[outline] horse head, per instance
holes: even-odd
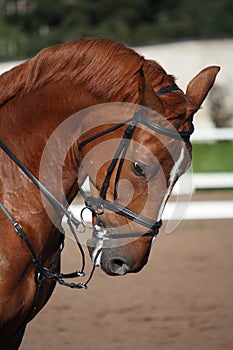
[[[193,130],[193,115],[200,107],[212,85],[219,70],[219,67],[209,67],[201,71],[189,84],[185,95],[178,87],[171,76],[167,76],[167,82],[158,83],[154,84],[152,71],[154,63],[150,61],[146,61],[143,68],[143,84],[140,105],[130,104],[117,104],[101,107],[98,113],[95,109],[95,120],[101,120],[102,125],[96,125],[83,135],[79,146],[83,161],[82,166],[90,179],[91,196],[86,198],[86,205],[93,213],[93,236],[88,242],[89,251],[94,264],[99,265],[108,275],[123,275],[130,272],[138,272],[147,262],[152,243],[161,225],[161,215],[175,183],[178,179],[189,167],[191,163],[191,149],[190,136]]]

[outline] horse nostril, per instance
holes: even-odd
[[[127,263],[124,259],[120,258],[111,258],[109,261],[109,271],[114,275],[123,275],[129,272],[129,267]]]

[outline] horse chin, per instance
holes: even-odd
[[[103,271],[107,274],[111,276],[121,276],[125,275],[129,273],[136,273],[140,271],[144,266],[147,262],[147,258],[145,258],[144,261],[139,262],[141,263],[136,262],[132,259],[127,254],[122,251],[118,249],[104,249],[102,253],[100,266]]]

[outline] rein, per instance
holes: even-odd
[[[67,219],[67,223],[80,251],[82,259],[82,268],[74,272],[69,273],[65,274],[54,271],[50,271],[50,269],[55,262],[58,257],[61,253],[64,247],[64,242],[65,232],[61,226],[61,233],[64,235],[62,241],[61,245],[55,255],[55,257],[50,263],[48,268],[44,267],[40,262],[35,252],[31,243],[26,234],[21,226],[13,217],[4,205],[0,201],[0,208],[7,217],[11,222],[15,230],[24,241],[30,253],[33,262],[35,266],[35,280],[38,281],[41,279],[47,278],[51,279],[60,284],[67,286],[71,288],[76,288],[80,289],[83,288],[87,289],[87,284],[91,278],[88,278],[88,281],[84,283],[71,283],[65,282],[65,279],[68,279],[85,276],[84,270],[85,266],[85,254],[81,244],[75,231],[75,227],[79,232],[84,232],[86,224],[82,221],[77,220],[73,215],[72,212],[65,208],[63,204],[56,199],[38,180],[21,162],[9,148],[0,140],[0,146],[2,149],[9,157],[30,179],[38,188],[54,207],[60,211]],[[90,275],[92,276],[94,271]]]

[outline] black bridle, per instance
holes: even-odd
[[[157,235],[162,224],[162,220],[156,221],[156,222],[149,218],[147,218],[119,204],[117,198],[117,186],[127,151],[135,130],[138,124],[141,123],[151,130],[174,139],[179,140],[188,141],[191,134],[193,133],[194,129],[193,125],[189,131],[183,132],[185,131],[179,132],[176,130],[165,128],[144,118],[142,109],[135,112],[133,117],[125,121],[107,129],[85,140],[79,144],[79,150],[81,151],[87,144],[124,126],[128,125],[125,130],[124,134],[108,168],[99,193],[99,197],[88,196],[87,197],[81,188],[80,191],[85,200],[86,208],[90,209],[93,215],[97,217],[97,219],[103,214],[105,209],[109,210],[127,218],[151,230],[147,232],[119,233],[114,233],[101,226],[101,221],[97,220],[97,225],[94,228],[94,237],[101,239],[113,239],[134,237],[149,236],[153,237]],[[116,174],[114,188],[114,200],[110,201],[106,200],[106,196],[110,183],[111,178],[115,169],[116,169]]]
[[[89,143],[128,124],[119,145],[111,162],[107,170],[98,198],[91,196],[87,196],[80,187],[80,194],[84,197],[86,206],[83,210],[87,208],[98,218],[103,214],[105,209],[109,210],[125,217],[151,230],[147,232],[122,233],[115,233],[107,230],[100,225],[98,220],[93,233],[96,238],[103,239],[112,239],[132,237],[151,236],[156,236],[162,224],[161,220],[155,222],[151,219],[145,217],[119,204],[117,200],[117,184],[119,179],[126,153],[138,123],[141,123],[150,129],[159,133],[175,139],[187,141],[194,130],[193,126],[188,132],[180,132],[168,129],[161,126],[148,120],[143,117],[143,112],[140,110],[135,113],[133,117],[125,121],[103,131],[91,137],[80,143],[79,148],[80,150]],[[87,283],[69,283],[64,281],[65,278],[71,278],[84,276],[85,255],[78,237],[75,231],[75,227],[80,232],[84,232],[86,228],[86,224],[81,215],[81,221],[75,218],[71,212],[49,192],[33,174],[29,171],[9,148],[0,139],[0,147],[12,160],[30,179],[40,190],[43,194],[55,208],[67,218],[67,222],[78,246],[82,256],[82,269],[68,274],[58,273],[50,269],[55,261],[55,257],[48,268],[42,266],[26,234],[19,223],[13,217],[4,205],[0,201],[0,208],[12,223],[16,231],[26,244],[30,252],[37,274],[36,280],[43,278],[49,278],[60,284],[68,286],[72,288],[87,288]],[[118,163],[115,181],[114,201],[106,201],[106,195],[112,174],[115,169]],[[64,239],[57,253],[56,258],[60,255],[64,245]],[[61,230],[62,234],[65,231]]]
[[[148,120],[143,117],[143,112],[140,110],[135,113],[133,117],[125,121],[103,131],[91,137],[80,143],[79,148],[80,150],[89,143],[128,124],[119,145],[111,162],[107,170],[98,198],[91,196],[87,196],[80,187],[80,194],[84,197],[86,205],[84,209],[89,209],[98,218],[103,214],[105,209],[115,212],[151,230],[147,232],[123,233],[113,233],[100,226],[94,228],[94,237],[101,239],[112,239],[132,237],[151,236],[156,236],[162,224],[161,220],[155,222],[151,219],[145,217],[119,204],[117,200],[117,183],[119,179],[125,156],[137,125],[141,123],[150,129],[159,133],[175,139],[187,141],[194,130],[193,126],[188,132],[180,132],[168,129],[161,126]],[[82,269],[74,272],[66,274],[58,273],[51,268],[64,247],[64,237],[60,247],[48,267],[44,267],[41,263],[33,248],[31,243],[20,224],[15,220],[4,205],[0,201],[0,208],[11,222],[19,236],[22,238],[29,250],[35,267],[35,280],[39,281],[45,278],[49,278],[60,284],[73,288],[87,288],[87,284],[92,276],[94,271],[95,265],[93,261],[93,269],[86,283],[71,283],[65,282],[66,277],[67,279],[84,276],[85,259],[85,255],[78,237],[75,231],[75,227],[78,232],[84,232],[87,226],[81,215],[81,220],[76,219],[70,210],[69,210],[51,194],[35,176],[30,172],[7,146],[4,142],[0,140],[0,147],[11,159],[30,179],[40,190],[52,205],[58,212],[66,217],[68,224],[82,255]],[[114,200],[113,202],[106,200],[106,195],[113,172],[119,162],[116,174]],[[64,234],[62,227],[60,232]]]
[[[127,125],[123,136],[111,162],[107,170],[98,198],[91,196],[87,196],[80,187],[80,193],[84,198],[86,206],[83,210],[87,209],[91,210],[92,214],[98,218],[103,214],[105,209],[109,210],[125,217],[149,229],[149,232],[119,233],[114,233],[107,230],[99,224],[99,220],[97,220],[97,225],[95,225],[93,234],[96,238],[103,239],[112,239],[147,236],[156,236],[162,224],[162,220],[154,222],[153,220],[145,217],[119,204],[117,198],[117,185],[127,151],[135,130],[139,123],[158,133],[174,139],[188,141],[190,136],[194,130],[193,126],[189,131],[178,131],[165,128],[144,118],[141,110],[135,112],[133,117],[125,121],[103,131],[87,139],[79,144],[79,150],[82,150],[87,144],[124,126]],[[16,231],[24,241],[28,248],[32,257],[37,273],[41,276],[52,279],[56,282],[74,288],[86,288],[88,283],[68,283],[63,280],[67,278],[79,277],[84,275],[85,255],[74,228],[80,232],[84,232],[87,226],[81,215],[81,220],[76,219],[71,212],[48,191],[34,175],[30,172],[7,146],[4,142],[0,140],[0,147],[11,159],[30,179],[40,190],[53,206],[55,208],[67,218],[67,222],[78,246],[81,253],[83,262],[81,270],[76,271],[72,273],[66,274],[58,273],[42,266],[38,258],[35,253],[31,243],[20,225],[12,216],[4,205],[0,201],[0,208],[12,223]],[[106,195],[110,182],[111,177],[117,165],[118,164],[115,181],[114,200],[113,202],[106,200]],[[64,242],[58,252],[55,256],[58,256],[62,250]],[[55,262],[53,261],[50,266]]]

